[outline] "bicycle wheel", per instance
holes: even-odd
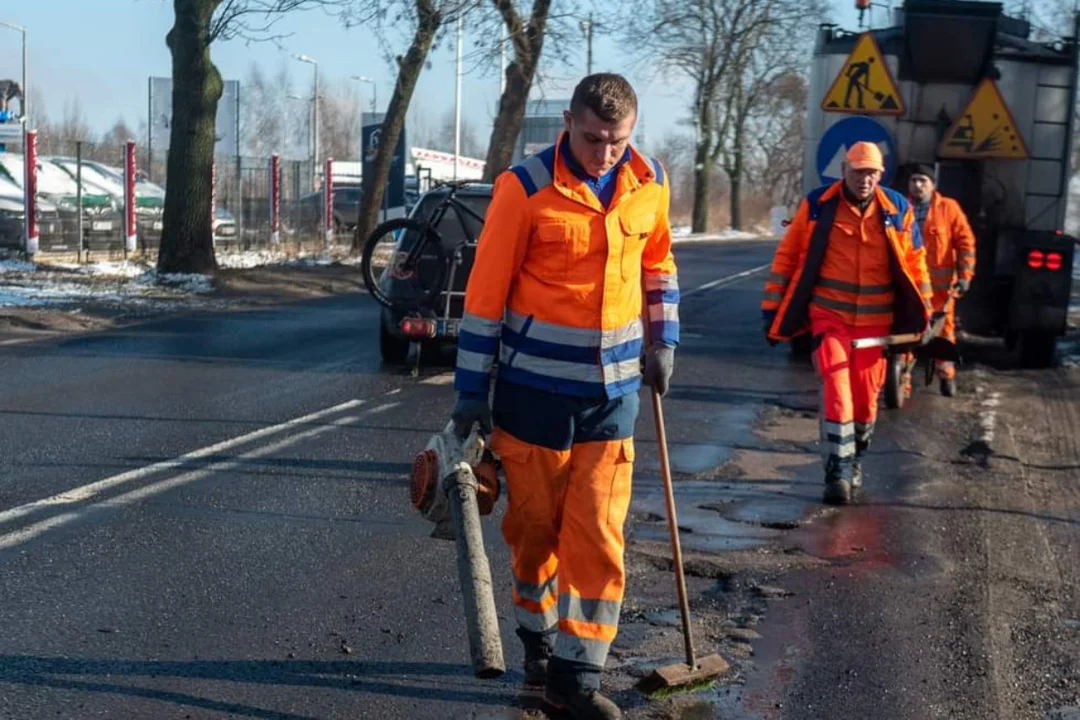
[[[377,302],[390,309],[411,309],[430,305],[444,289],[448,263],[440,235],[427,224],[409,218],[397,218],[385,222],[376,227],[365,243],[361,259],[362,278],[368,291]],[[412,253],[417,259],[416,263],[408,264],[407,255]],[[418,242],[421,247],[411,253]]]

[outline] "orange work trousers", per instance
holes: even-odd
[[[810,310],[811,330],[814,344],[813,361],[822,380],[820,418],[824,460],[827,466],[830,459],[845,461],[855,456],[858,446],[868,446],[876,422],[879,394],[885,379],[886,361],[881,347],[855,350],[850,346],[853,339],[887,335],[890,331],[890,325],[864,326],[849,326],[831,312],[812,306]]]
[[[503,536],[511,551],[514,582],[513,597],[517,622],[524,631],[543,634],[555,634],[551,669],[572,672],[586,686],[598,687],[600,674],[617,631],[625,583],[623,528],[630,506],[634,449],[632,434],[640,402],[636,392],[613,400],[570,397],[499,380],[495,389],[492,449],[499,455],[506,479],[508,503],[502,526]]]

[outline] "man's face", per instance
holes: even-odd
[[[929,198],[935,189],[935,185],[932,179],[923,174],[913,174],[909,180],[909,192],[912,198],[919,202],[923,202]]]
[[[845,183],[849,191],[859,200],[865,200],[873,194],[879,183],[882,174],[881,171],[870,169],[855,169],[848,167],[845,163],[844,170],[844,175]]]
[[[576,115],[568,111],[564,111],[564,119],[569,138],[571,152],[586,172],[593,177],[598,177],[610,171],[625,153],[637,116],[633,114],[622,120],[614,122],[607,122],[601,119],[589,108],[584,108]]]

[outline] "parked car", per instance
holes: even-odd
[[[78,216],[77,207],[78,185],[63,170],[54,164],[39,160],[38,165],[38,201],[44,200],[57,208],[62,228],[64,242],[54,249],[78,250]],[[114,249],[122,247],[122,218],[119,207],[114,204],[107,192],[85,178],[82,185],[83,193],[83,231],[87,245],[99,249]],[[0,174],[22,191],[24,179],[24,163],[22,154],[0,152]]]
[[[135,186],[136,204],[136,227],[140,248],[156,247],[160,239],[164,202],[164,191],[160,187],[145,181],[137,181]],[[123,208],[125,191],[123,173],[121,169],[95,161],[83,159],[82,164],[82,178],[105,190],[118,208]],[[78,176],[78,163],[77,158],[48,156],[42,159],[53,163],[66,172],[74,181]]]
[[[235,243],[239,240],[237,224],[234,217],[229,210],[222,207],[218,207],[215,212],[215,217],[213,223],[213,237],[215,245],[226,243]]]
[[[408,311],[382,308],[379,337],[381,356],[386,363],[399,364],[405,362],[411,340],[401,329],[401,322],[409,315]],[[448,302],[445,294],[438,298],[438,306],[431,309],[435,317],[460,321],[464,308],[464,292],[470,273],[476,247],[466,247],[462,253],[462,263],[455,272]],[[474,243],[478,238],[483,226],[473,218],[462,213],[460,221],[456,209],[449,208],[436,229],[442,237],[444,248],[454,248],[468,241],[460,223],[463,219]],[[477,183],[458,188],[454,196],[457,200],[481,217],[485,217],[492,195],[493,185]],[[431,217],[434,210],[445,201],[449,188],[442,185],[420,195],[409,216],[422,222]],[[381,284],[390,299],[408,301],[415,298],[416,285],[410,281],[384,279]],[[395,254],[408,252],[420,235],[415,232],[401,232],[393,249]],[[457,332],[450,332],[442,336],[437,336],[423,344],[433,349],[439,345],[454,345],[457,341]],[[425,274],[424,262],[429,258],[426,250],[421,257],[420,276]]]
[[[24,195],[22,189],[4,177],[0,176],[0,247],[15,249],[22,249],[24,245],[25,221]],[[58,210],[56,206],[40,197],[37,202],[37,213],[40,249],[48,250],[63,249],[64,239]]]
[[[334,228],[335,234],[354,231],[356,225],[362,193],[362,187],[358,185],[342,185],[334,187],[332,192]],[[301,219],[304,227],[321,227],[323,207],[323,194],[321,190],[302,196],[300,200],[301,212]]]

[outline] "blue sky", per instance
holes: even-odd
[[[41,0],[2,4],[0,19],[28,27],[30,86],[43,94],[50,115],[58,116],[66,103],[78,98],[89,123],[102,132],[121,116],[134,128],[147,112],[147,76],[169,76],[171,59],[163,39],[173,23],[172,0]],[[272,76],[286,61],[300,95],[309,92],[312,67],[289,58],[292,53],[306,54],[319,61],[320,81],[340,82],[352,75],[366,75],[377,80],[380,111],[389,98],[395,73],[382,57],[374,33],[362,27],[345,30],[338,21],[318,11],[295,13],[282,20],[277,29],[290,34],[282,50],[270,43],[246,44],[240,40],[215,44],[211,55],[225,78],[243,81],[253,60]],[[674,123],[687,116],[688,87],[659,80],[648,83],[633,73],[631,57],[611,39],[599,38],[594,45],[594,69],[625,72],[635,83],[641,99],[647,142],[658,140],[665,132],[681,130]],[[423,72],[413,102],[430,118],[441,119],[454,105],[454,67],[453,42],[446,42],[432,57],[432,67]],[[488,136],[498,96],[498,76],[473,70],[463,81],[464,111],[481,136]],[[18,33],[0,27],[0,77],[20,77],[20,39]],[[576,79],[585,73],[584,41],[576,66],[547,67],[551,74],[567,78],[564,86],[549,89],[547,96],[566,95]],[[846,27],[857,27],[853,0],[831,0],[834,16]],[[370,98],[370,86],[359,87],[366,101]],[[392,39],[404,50],[404,36]]]

